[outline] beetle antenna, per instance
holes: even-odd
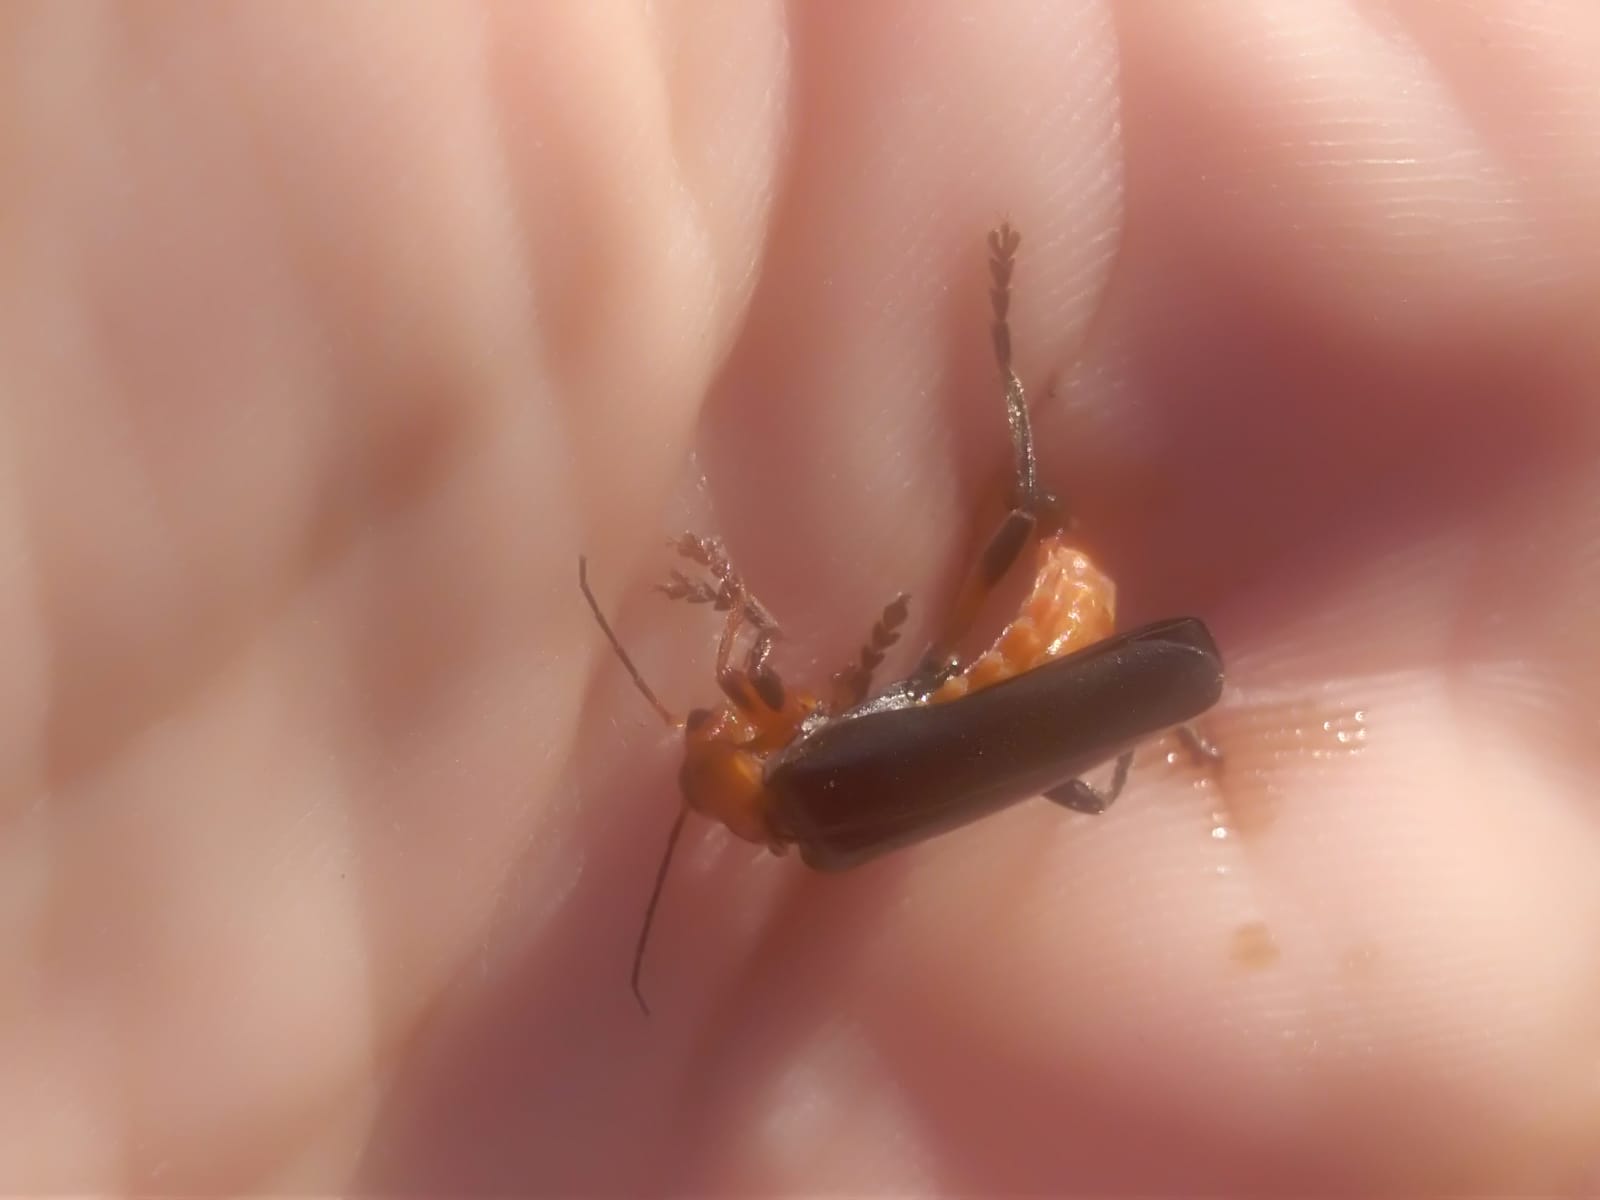
[[[665,707],[645,681],[604,616],[588,584],[587,578],[586,557],[579,555],[578,570],[580,588],[598,624],[618,658],[629,674],[637,688],[667,725],[681,727],[683,722]]]
[[[688,810],[685,806],[680,809],[671,829],[665,850],[660,863],[639,936],[633,961],[631,976],[631,987],[641,1009],[646,1016],[651,1014],[643,995],[640,983],[644,955],[654,918],[677,843],[685,823]]]

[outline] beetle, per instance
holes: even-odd
[[[725,614],[714,671],[725,702],[678,717],[657,698],[612,629],[589,586],[586,558],[578,559],[580,591],[619,661],[662,720],[684,732],[684,755],[678,777],[683,803],[669,833],[636,944],[630,981],[640,1008],[649,1013],[640,984],[645,949],[677,843],[691,809],[720,821],[737,836],[783,855],[793,845],[808,867],[835,872],[965,825],[1037,794],[1081,813],[1102,813],[1126,785],[1135,745],[1172,728],[1198,756],[1220,760],[1219,752],[1186,724],[1215,705],[1223,689],[1222,658],[1205,624],[1195,617],[1174,618],[1115,633],[1115,584],[1072,543],[1062,505],[1040,482],[1026,397],[1012,364],[1008,306],[1019,234],[1004,223],[989,234],[993,351],[1001,374],[1012,453],[1011,508],[964,580],[947,619],[912,672],[875,694],[871,682],[909,614],[903,593],[885,606],[855,662],[833,676],[826,695],[787,686],[768,662],[780,626],[748,588],[718,539],[685,533],[672,546],[700,572],[673,571],[658,591]],[[963,666],[955,650],[996,585],[1006,577],[1031,542],[1036,547],[1033,588],[990,648]],[[1080,776],[1114,760],[1111,783],[1101,792]]]

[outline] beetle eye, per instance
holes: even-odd
[[[693,732],[710,720],[713,715],[712,710],[704,708],[697,708],[689,711],[685,718],[685,732]]]

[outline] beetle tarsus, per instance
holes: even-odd
[[[1175,727],[1174,734],[1197,765],[1219,766],[1225,762],[1224,753],[1218,745],[1199,731],[1197,727],[1191,724],[1185,724]]]
[[[1089,815],[1100,815],[1114,803],[1125,787],[1134,757],[1133,752],[1129,750],[1117,758],[1111,782],[1103,793],[1082,779],[1073,779],[1044,793],[1045,797],[1052,802],[1075,811]]]
[[[655,585],[655,590],[671,599],[680,600],[693,604],[715,603],[723,592],[721,588],[699,580],[693,580],[682,571],[675,568],[669,571],[669,582]]]

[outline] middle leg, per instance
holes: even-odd
[[[989,233],[993,351],[1002,379],[1012,457],[1010,509],[964,579],[949,614],[913,675],[918,687],[930,691],[957,671],[956,647],[976,621],[985,601],[1037,535],[1059,532],[1065,523],[1058,500],[1041,484],[1025,390],[1014,369],[1009,314],[1011,283],[1020,235],[1006,223]]]

